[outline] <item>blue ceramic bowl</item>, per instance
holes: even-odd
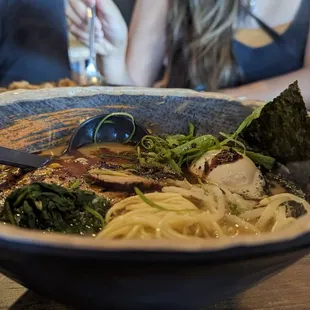
[[[245,290],[293,263],[309,252],[310,236],[309,220],[305,219],[299,226],[284,232],[257,236],[242,236],[233,239],[227,238],[191,242],[159,240],[150,241],[120,240],[98,240],[75,236],[45,235],[40,232],[25,230],[9,225],[0,224],[0,271],[28,288],[57,301],[82,309],[195,309],[206,307],[227,297]],[[208,93],[199,93],[182,90],[161,90],[126,88],[68,88],[62,89],[11,92],[0,95],[0,145],[13,148],[34,151],[40,150],[66,142],[69,135],[75,127],[87,118],[99,114],[120,111],[125,111],[132,114],[138,122],[158,133],[174,133],[186,130],[189,120],[195,124],[199,133],[209,133],[216,134],[220,131],[231,132],[260,103],[233,99],[225,96]]]

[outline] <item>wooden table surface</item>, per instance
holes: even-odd
[[[283,271],[279,274],[249,290],[240,295],[207,308],[211,310],[221,310],[225,309],[238,310],[298,310],[310,310],[310,255]],[[45,299],[32,292],[28,291],[23,287],[0,274],[0,310],[24,310],[28,309],[35,310],[55,310],[70,310],[70,308]]]

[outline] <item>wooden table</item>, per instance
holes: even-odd
[[[310,310],[310,255],[297,262],[295,265],[288,268],[281,273],[236,297],[206,308],[209,310],[221,310],[225,309],[234,310]],[[24,310],[28,309],[35,310],[41,310],[45,309],[56,310],[70,310],[70,308],[45,299],[31,292],[0,274],[0,310]]]

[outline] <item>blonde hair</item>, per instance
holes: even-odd
[[[170,10],[168,16],[168,65],[169,81],[172,87],[191,87],[199,85],[205,85],[207,89],[212,91],[234,84],[239,74],[238,69],[232,51],[232,44],[234,28],[240,15],[241,0],[171,0]],[[183,70],[183,77],[179,73]],[[175,66],[179,66],[178,70]]]

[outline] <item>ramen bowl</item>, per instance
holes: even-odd
[[[310,234],[309,223],[305,221],[296,229],[256,236],[241,236],[234,238],[224,238],[195,241],[171,240],[100,240],[71,235],[50,234],[18,228],[7,224],[0,224],[0,272],[28,288],[54,300],[73,306],[77,309],[196,309],[204,307],[246,290],[297,261],[309,252]],[[8,92],[0,95],[0,145],[7,147],[34,152],[66,143],[71,132],[84,120],[98,114],[123,111],[132,114],[137,121],[156,134],[185,132],[190,121],[195,124],[198,134],[207,133],[216,134],[221,131],[230,132],[234,131],[240,122],[262,103],[232,98],[223,95],[182,90],[159,90],[138,88],[109,88],[91,87]]]

